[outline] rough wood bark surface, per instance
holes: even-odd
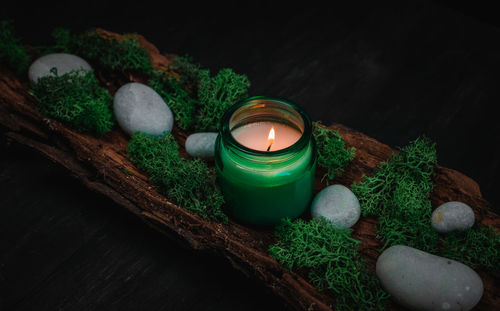
[[[146,223],[176,241],[196,251],[216,252],[248,276],[259,280],[283,300],[291,310],[330,310],[334,308],[334,298],[327,293],[320,292],[307,282],[307,277],[287,270],[269,255],[267,251],[269,245],[275,242],[272,228],[260,228],[244,226],[231,220],[226,225],[205,220],[173,204],[157,191],[144,173],[138,170],[127,158],[126,151],[128,137],[117,127],[100,138],[78,132],[59,122],[41,115],[36,108],[36,100],[28,93],[29,87],[27,79],[17,77],[5,67],[0,67],[0,125],[3,133],[8,139],[34,149],[64,167],[87,187],[108,197],[138,216]],[[485,225],[491,225],[500,231],[500,217],[493,212],[489,203],[482,197],[478,184],[468,177],[452,169],[438,167],[435,179],[435,187],[431,199],[433,206],[452,200],[462,201],[473,207],[477,218]],[[381,161],[386,160],[394,150],[379,141],[341,125],[335,124],[330,127],[339,131],[349,146],[356,147],[356,156],[336,183],[347,185],[362,178],[363,174],[370,175]],[[372,217],[362,218],[353,228],[355,237],[361,241],[361,254],[367,258],[373,269],[381,244],[375,237],[377,219]],[[485,285],[485,294],[476,308],[482,310],[496,310],[500,304],[500,279],[487,271],[478,271]],[[159,53],[157,48],[139,35],[140,42],[149,52],[156,68],[165,69],[171,59]],[[174,134],[180,145],[184,144],[187,135],[174,127]],[[104,81],[112,94],[117,86],[110,81]],[[110,36],[120,39],[120,35],[100,30],[102,36]],[[132,81],[143,81],[139,75],[130,74],[128,79]],[[316,192],[326,186],[318,179],[316,185]],[[401,310],[398,306],[392,305],[391,310]]]

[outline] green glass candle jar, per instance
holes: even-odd
[[[238,220],[247,224],[270,225],[279,223],[282,218],[296,218],[306,210],[312,200],[316,162],[316,147],[312,134],[311,122],[305,111],[287,100],[261,96],[249,98],[234,105],[226,112],[221,121],[220,130],[216,143],[215,158],[218,180],[222,189],[229,213]]]

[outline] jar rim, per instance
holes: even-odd
[[[311,121],[304,109],[288,100],[280,98],[268,96],[254,96],[243,99],[232,106],[226,111],[221,120],[220,129],[220,134],[225,143],[237,149],[242,152],[255,156],[264,156],[268,157],[284,155],[291,152],[300,151],[308,145],[312,135],[312,126]],[[285,148],[273,151],[262,151],[249,148],[239,143],[233,136],[229,127],[231,117],[238,109],[255,100],[263,100],[281,103],[291,107],[293,109],[302,117],[304,128],[301,137],[293,144]]]

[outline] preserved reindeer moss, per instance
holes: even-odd
[[[433,188],[432,178],[437,161],[437,157],[434,143],[428,137],[422,137],[410,143],[408,146],[401,148],[399,153],[393,155],[388,161],[381,163],[374,175],[369,177],[364,176],[364,182],[352,184],[352,190],[357,196],[360,202],[363,216],[374,215],[380,215],[385,213],[406,214],[409,216],[417,210],[417,214],[421,211],[426,210],[422,202],[416,203],[414,202],[428,199]],[[406,207],[407,204],[411,204],[414,206]],[[405,202],[406,198],[411,200]]]
[[[369,177],[364,176],[364,182],[352,184],[352,190],[357,196],[360,203],[363,216],[378,215],[379,219],[377,237],[385,242],[384,248],[394,245],[401,244],[413,247],[427,252],[436,253],[438,249],[440,240],[439,235],[431,226],[431,206],[429,198],[433,187],[432,179],[437,162],[437,157],[434,143],[428,137],[423,137],[411,142],[408,146],[401,148],[399,153],[393,154],[387,162],[382,162],[373,176]]]
[[[474,268],[485,268],[496,272],[500,272],[500,234],[491,227],[483,226],[477,223],[472,228],[461,232],[452,232],[447,234],[443,239],[444,246],[440,252],[442,256],[462,262]]]
[[[377,237],[385,242],[384,248],[394,245],[402,244],[441,256],[457,260],[475,268],[484,268],[498,271],[500,266],[500,235],[494,229],[476,224],[473,228],[463,231],[440,235],[431,225],[431,217],[432,207],[429,199],[433,188],[432,179],[437,162],[435,145],[429,138],[423,137],[412,142],[391,157],[388,161],[381,163],[378,169],[372,177],[364,177],[364,182],[352,184],[352,190],[360,201],[363,216],[373,215],[379,217]]]
[[[111,105],[112,99],[108,91],[100,87],[98,81],[95,77],[92,71],[77,70],[58,76],[54,67],[51,71],[54,76],[46,76],[39,79],[37,83],[32,85],[32,92],[39,103],[38,108],[41,113],[69,123],[80,132],[90,132],[101,135],[110,130],[113,126],[112,115],[109,106]]]
[[[339,176],[343,172],[344,168],[355,156],[355,147],[347,148],[345,147],[345,143],[339,133],[330,129],[320,126],[320,122],[313,122],[313,135],[317,144],[318,160],[318,165],[328,170],[327,173],[321,179],[327,178],[331,181],[335,176]]]
[[[180,57],[177,57],[173,59],[170,67],[172,71],[176,72],[179,76],[178,82],[183,88],[187,89],[196,90],[196,92],[200,82],[200,77],[201,65],[195,62],[192,57],[188,56],[184,56]]]
[[[350,236],[352,229],[337,229],[323,218],[306,221],[299,219],[292,222],[285,218],[276,229],[275,234],[278,239],[277,243],[270,246],[269,253],[288,269],[298,268],[308,270],[311,283],[321,290],[329,290],[335,294],[336,300],[336,310],[385,310],[386,303],[389,296],[381,288],[377,278],[368,270],[366,264],[360,257],[358,251],[358,246],[360,242]]]
[[[154,71],[152,77],[149,81],[149,85],[161,96],[169,107],[173,112],[177,124],[181,129],[186,131],[191,129],[193,126],[195,113],[197,102],[188,92],[179,78],[166,71]]]
[[[150,79],[149,84],[152,88],[162,96],[174,113],[177,122],[180,128],[184,130],[209,131],[217,131],[220,120],[226,110],[240,99],[247,96],[247,91],[250,85],[248,78],[244,75],[240,75],[227,68],[219,71],[217,75],[211,76],[209,70],[203,69],[197,64],[193,63],[191,59],[184,57],[179,57],[173,61],[170,68],[166,71],[155,71]]]
[[[150,76],[149,84],[166,102],[173,112],[178,126],[184,130],[213,131],[217,130],[221,118],[226,109],[240,99],[246,96],[250,83],[246,76],[237,74],[228,68],[220,70],[215,76],[211,76],[209,70],[203,69],[187,57],[181,57],[174,59],[169,69],[165,71],[154,70],[148,53],[139,43],[138,39],[133,34],[124,36],[122,41],[109,37],[103,38],[95,29],[76,35],[71,34],[69,30],[60,28],[53,31],[54,45],[47,47],[39,47],[39,53],[44,54],[58,52],[72,53],[82,57],[87,60],[92,60],[111,72],[116,71],[124,72],[133,71],[138,71]]]
[[[196,115],[195,129],[199,131],[216,131],[219,126],[220,120],[227,109],[242,98],[248,96],[247,92],[250,85],[248,78],[244,75],[235,74],[231,69],[227,68],[219,71],[216,76],[210,77],[209,70],[203,70],[199,71],[199,88],[197,93],[199,102],[199,106]]]
[[[16,37],[15,38],[13,27],[11,21],[0,21],[0,63],[4,63],[8,65],[15,70],[18,75],[25,73],[30,63],[30,59],[24,47],[20,44],[20,40]]]
[[[95,30],[90,30],[83,33],[75,35],[71,34],[69,30],[61,28],[53,30],[53,35],[55,42],[54,46],[38,48],[42,54],[58,52],[72,53],[79,56],[87,60],[93,60],[105,68],[111,71],[118,71],[122,72],[135,71],[141,72],[145,74],[151,74],[153,70],[151,59],[147,51],[140,45],[137,37],[133,34],[125,35],[121,41],[111,37],[104,38]]]
[[[221,222],[227,222],[227,216],[223,213],[221,208],[224,202],[220,189],[215,185],[215,177],[211,169],[200,159],[188,160],[183,159],[178,152],[178,146],[170,132],[163,137],[152,137],[139,132],[131,136],[127,150],[130,160],[147,173],[160,192],[164,194],[176,204],[207,219],[210,219]]]

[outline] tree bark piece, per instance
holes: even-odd
[[[206,220],[175,205],[157,191],[144,173],[138,170],[127,158],[126,149],[129,137],[117,127],[100,138],[80,133],[57,121],[41,115],[36,109],[36,100],[28,93],[29,87],[27,79],[20,79],[7,69],[0,66],[0,124],[3,133],[8,139],[34,149],[64,167],[87,187],[110,198],[139,217],[147,224],[185,246],[197,251],[214,252],[225,258],[236,268],[252,278],[260,280],[292,310],[334,310],[334,298],[327,293],[319,291],[307,281],[307,276],[286,269],[268,254],[268,247],[276,241],[272,228],[263,229],[245,226],[231,220],[225,225]],[[476,182],[455,170],[439,167],[436,172],[434,192],[431,197],[433,206],[452,200],[462,201],[472,207],[478,219],[484,224],[493,226],[500,232],[500,217],[493,212],[489,203],[483,198]],[[380,162],[389,158],[394,150],[382,143],[361,133],[335,123],[329,127],[338,130],[348,145],[356,147],[356,157],[348,166],[342,176],[334,181],[348,186],[354,181],[361,181],[363,174],[371,175]],[[382,243],[375,239],[377,219],[373,217],[362,217],[354,227],[354,237],[361,241],[360,248],[361,254],[369,260],[372,271]],[[500,287],[498,277],[487,271],[478,271],[485,285],[485,292],[477,308],[483,310],[495,310],[500,303]],[[150,53],[155,68],[165,69],[172,59],[159,53],[157,48],[140,35],[139,41]],[[173,132],[180,145],[184,145],[187,134],[175,128]],[[109,36],[121,39],[120,35],[99,29],[103,36]],[[316,193],[326,186],[318,178],[316,184]],[[132,81],[141,81],[142,77],[131,74],[128,78]],[[391,310],[403,310],[395,305],[391,305]]]

